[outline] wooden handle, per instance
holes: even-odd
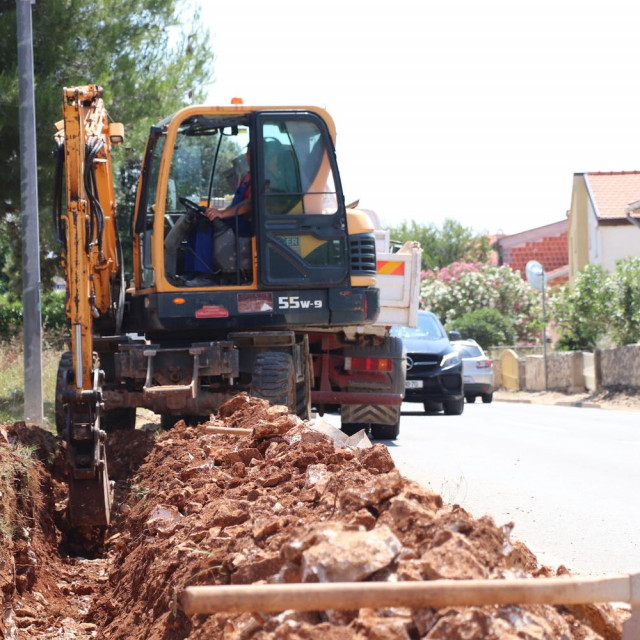
[[[235,435],[250,435],[253,429],[243,428],[223,427],[210,425],[205,427],[205,432],[208,433],[218,434]]]
[[[398,606],[417,608],[429,607],[534,604],[576,604],[606,602],[630,602],[632,597],[631,582],[634,576],[603,578],[556,578],[497,580],[443,580],[397,583],[365,582],[260,585],[211,586],[194,586],[185,588],[180,595],[180,607],[188,615],[225,611],[232,612],[275,612],[291,609],[300,611],[353,609]]]

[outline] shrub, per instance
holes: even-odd
[[[616,263],[616,271],[611,277],[612,298],[611,303],[611,335],[614,343],[618,346],[640,342],[640,258],[634,257],[620,260]]]
[[[468,313],[453,321],[450,328],[459,331],[464,339],[473,339],[484,347],[509,344],[514,344],[515,340],[515,331],[512,323],[506,318],[496,309],[479,309]]]
[[[0,340],[4,341],[9,340],[20,332],[22,327],[22,303],[10,301],[6,295],[2,294],[0,297]]]
[[[549,314],[560,336],[556,346],[557,350],[594,350],[598,341],[608,332],[611,320],[611,309],[612,291],[610,277],[601,265],[588,265],[578,273],[573,288],[568,283],[555,290],[549,298]]]
[[[54,292],[48,292],[41,295],[41,308],[42,328],[47,340],[54,343],[60,343],[66,332],[65,296]],[[0,341],[10,341],[21,334],[23,325],[23,311],[22,302],[12,301],[5,295],[0,295]]]

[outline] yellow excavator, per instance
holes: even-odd
[[[309,417],[313,405],[317,411],[341,410],[343,430],[349,434],[369,426],[374,437],[395,438],[398,434],[404,383],[404,359],[401,341],[388,336],[388,327],[373,327],[380,310],[374,227],[368,214],[345,205],[335,151],[335,126],[328,113],[317,107],[188,106],[151,127],[141,166],[130,231],[133,248],[133,276],[125,274],[121,237],[118,233],[111,153],[124,139],[123,127],[109,118],[100,86],[90,85],[63,89],[63,119],[57,126],[57,190],[53,213],[66,279],[70,350],[61,356],[56,391],[56,425],[66,442],[69,473],[69,509],[72,526],[108,526],[112,499],[105,444],[109,429],[135,429],[136,408],[143,407],[158,413],[165,428],[181,418],[193,422],[216,411],[229,398],[242,391],[288,407],[304,419]]]

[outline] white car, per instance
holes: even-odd
[[[451,343],[462,359],[463,367],[464,396],[469,404],[475,402],[477,396],[481,397],[483,403],[491,403],[493,398],[494,380],[493,364],[475,340],[468,339],[452,341]]]

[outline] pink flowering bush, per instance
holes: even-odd
[[[455,320],[470,312],[480,309],[496,309],[513,324],[518,341],[531,341],[539,338],[542,324],[541,301],[541,293],[535,290],[507,265],[498,267],[482,263],[467,263],[457,262],[443,268],[423,272],[421,286],[421,306],[436,313],[445,325],[449,325]]]

